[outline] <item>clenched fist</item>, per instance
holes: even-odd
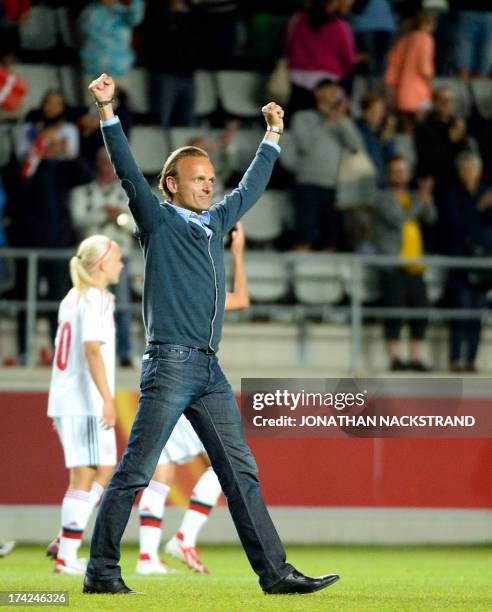
[[[96,102],[105,102],[110,101],[114,98],[115,88],[115,84],[111,76],[104,73],[99,77],[91,82],[88,88]]]
[[[262,108],[262,112],[268,125],[274,127],[282,128],[283,130],[284,124],[283,119],[284,115],[284,111],[282,107],[274,102],[270,102]]]

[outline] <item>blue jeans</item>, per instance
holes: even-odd
[[[166,130],[171,127],[178,126],[193,126],[195,123],[195,92],[193,76],[186,76],[163,73],[158,73],[153,75],[154,82],[154,89],[153,96],[156,106],[156,113],[162,128]]]
[[[293,569],[286,561],[285,552],[269,515],[260,490],[257,466],[245,439],[239,412],[232,389],[221,369],[216,356],[208,356],[198,350],[178,345],[160,344],[148,346],[144,355],[141,376],[141,394],[138,410],[126,451],[109,485],[98,513],[91,545],[91,556],[87,571],[89,577],[98,581],[120,577],[120,544],[137,492],[147,486],[155,470],[159,456],[179,417],[184,412],[203,443],[219,479],[243,547],[262,587],[266,588],[281,580]]]
[[[458,43],[456,49],[456,61],[458,68],[489,75],[492,64],[492,13],[488,11],[460,11],[458,22]]]
[[[474,367],[479,347],[481,337],[482,323],[480,318],[472,318],[474,319],[463,320],[459,319],[450,321],[450,359],[451,363],[459,363],[463,358],[467,367]],[[449,284],[449,289],[453,302],[453,307],[458,308],[482,310],[486,308],[486,291],[482,289],[471,286],[457,276]]]

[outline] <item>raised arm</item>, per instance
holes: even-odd
[[[112,103],[115,91],[115,85],[113,79],[108,74],[103,74],[90,84],[89,88],[97,106],[102,123],[102,129],[105,145],[118,177],[129,199],[129,207],[140,232],[151,232],[155,227],[159,210],[159,200],[154,194],[139,168],[133,156],[119,121],[114,114]],[[105,125],[105,122],[113,123]]]
[[[274,164],[279,155],[280,149],[278,143],[283,130],[283,122],[284,112],[282,108],[272,101],[261,109],[267,124],[267,131],[254,159],[250,166],[244,175],[238,187],[221,202],[211,208],[211,213],[216,215],[220,222],[224,234],[230,231],[241,217],[257,202],[265,190],[270,179]]]
[[[232,234],[231,251],[234,261],[234,286],[233,291],[226,294],[225,311],[243,310],[249,306],[249,295],[247,279],[244,267],[244,254],[245,238],[242,223],[238,222]]]

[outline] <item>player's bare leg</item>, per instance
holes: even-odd
[[[162,534],[162,523],[164,515],[166,499],[175,478],[175,464],[171,463],[158,465],[151,481],[142,494],[139,505],[139,511],[140,527],[139,531],[140,553],[136,568],[138,574],[168,574],[175,572],[166,563],[159,559],[158,553]]]

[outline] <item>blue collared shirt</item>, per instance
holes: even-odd
[[[193,211],[174,205],[171,201],[166,201],[166,203],[173,207],[174,210],[188,223],[194,223],[203,229],[206,233],[209,238],[213,233],[209,226],[210,222],[210,214],[208,211],[204,211],[199,215]]]

